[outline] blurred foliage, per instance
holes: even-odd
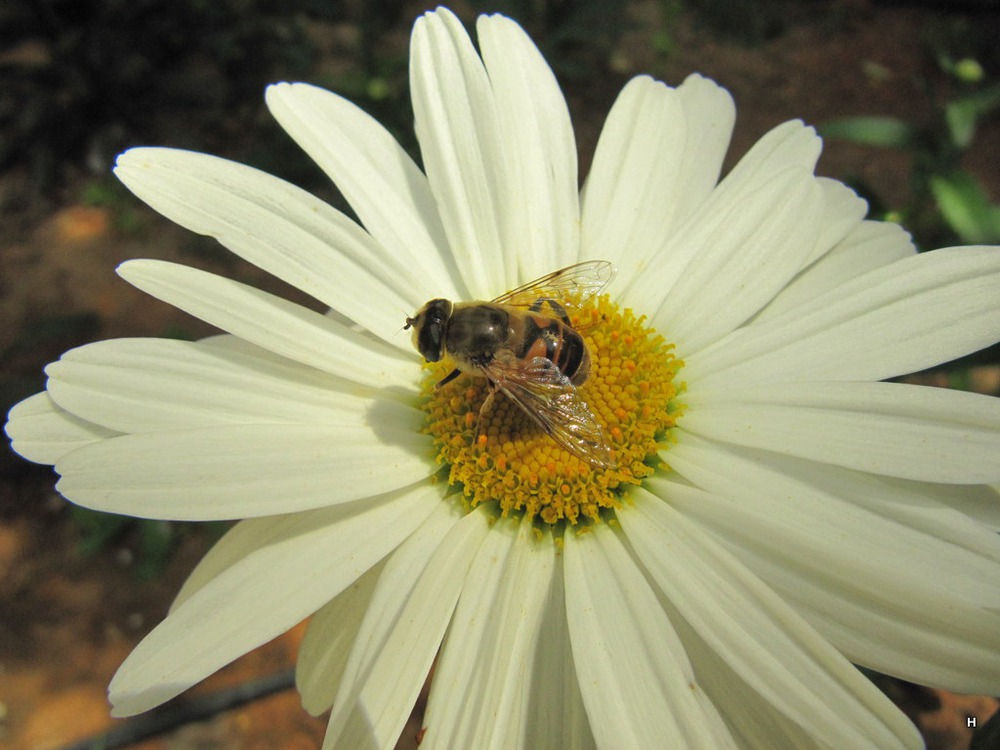
[[[844,139],[874,147],[898,149],[909,153],[912,160],[910,199],[907,206],[886,207],[864,184],[855,186],[870,199],[876,214],[900,221],[913,231],[917,244],[924,248],[952,244],[1000,244],[1000,205],[992,202],[980,183],[962,165],[968,158],[979,124],[1000,112],[1000,84],[995,39],[974,32],[967,18],[958,18],[947,24],[936,25],[927,39],[927,47],[939,75],[928,75],[924,82],[933,100],[941,103],[926,122],[916,123],[889,116],[842,117],[826,123],[818,129],[824,137]]]
[[[410,10],[395,0],[374,0],[361,3],[350,19],[357,31],[353,44],[347,51],[351,63],[338,72],[314,77],[313,82],[343,96],[356,104],[382,124],[406,150],[410,155],[419,161],[419,154],[413,127],[413,116],[409,101],[408,52],[408,32],[413,21]]]
[[[630,28],[628,0],[500,0],[473,0],[472,4],[477,13],[500,13],[516,19],[536,42],[558,77],[570,79],[592,76],[604,71],[621,34]]]
[[[149,228],[151,216],[120,181],[114,178],[112,174],[106,173],[90,179],[84,182],[78,193],[78,202],[83,205],[107,209],[115,229],[124,235],[136,235]]]
[[[415,157],[417,152],[408,95],[407,38],[414,8],[394,0],[339,2],[329,0],[14,0],[0,4],[0,72],[6,84],[0,92],[0,169],[28,168],[33,184],[43,193],[58,185],[68,165],[105,173],[120,150],[141,143],[162,143],[229,155],[309,186],[316,181],[316,170],[264,115],[262,91],[267,83],[283,79],[310,80],[345,95],[383,123]],[[506,12],[521,21],[540,43],[561,77],[580,77],[603,73],[620,34],[627,28],[626,0],[501,0],[491,3],[472,1],[474,12]],[[316,65],[323,53],[334,65]],[[251,153],[233,153],[233,148],[254,149]],[[336,38],[335,49],[320,49]]]
[[[221,522],[199,523],[181,523],[159,520],[143,519],[96,511],[73,504],[68,504],[68,511],[75,527],[78,538],[77,548],[82,555],[89,556],[113,546],[118,546],[120,560],[128,565],[137,580],[151,580],[160,576],[170,561],[180,541],[188,534],[206,534],[213,540],[220,538],[229,525]]]
[[[198,129],[208,132],[233,110],[259,103],[262,86],[278,70],[305,70],[313,54],[304,34],[300,13],[322,4],[299,0],[17,0],[0,4],[0,72],[6,82],[0,94],[0,169],[20,162],[28,165],[37,181],[48,184],[63,162],[89,161],[94,169],[104,170],[121,146],[155,136],[157,123],[165,123],[194,140]],[[187,117],[192,110],[199,112],[196,122]]]
[[[742,2],[731,2],[731,0],[686,0],[686,6],[694,11],[700,26],[716,37],[725,38],[749,45],[757,45],[781,35],[786,29],[793,16],[793,11],[802,7],[803,3],[796,3],[791,0],[746,0]]]
[[[863,6],[837,0],[745,0],[739,3],[728,0],[659,0],[663,4],[682,3],[692,14],[697,27],[710,37],[751,48],[763,45],[782,36],[800,24],[820,25],[832,34],[840,30],[863,10]]]
[[[0,400],[0,408],[4,408],[3,413],[18,400],[38,390],[42,383],[41,367],[39,363],[43,364],[58,356],[68,348],[78,345],[82,341],[93,341],[99,334],[102,325],[97,312],[84,311],[67,313],[43,314],[32,317],[17,331],[17,335],[10,344],[0,349],[0,359],[3,363],[5,373],[19,373],[28,372],[37,373],[17,396],[9,401]],[[0,385],[7,386],[6,377]]]

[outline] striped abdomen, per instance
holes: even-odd
[[[574,385],[580,385],[585,381],[589,373],[590,365],[589,355],[582,337],[572,328],[561,320],[537,315],[528,314],[523,318],[524,330],[522,336],[522,346],[516,353],[519,358],[527,362],[537,357],[548,358]]]

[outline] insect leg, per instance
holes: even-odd
[[[488,391],[486,397],[481,405],[477,419],[476,433],[477,437],[483,434],[481,428],[484,416],[492,407],[497,391],[497,387],[495,383],[492,379],[487,379]]]
[[[435,388],[439,388],[445,385],[453,380],[461,374],[461,370],[459,368],[455,368],[446,376],[435,384]]]

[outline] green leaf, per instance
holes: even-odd
[[[978,83],[982,81],[985,75],[983,68],[979,61],[973,58],[966,57],[956,61],[952,66],[950,71],[956,78],[964,83]]]
[[[964,171],[958,171],[947,175],[936,175],[930,179],[930,187],[940,210],[947,223],[964,243],[989,244],[1000,241],[1000,207],[992,205],[985,193],[973,177]]]
[[[817,127],[822,137],[837,138],[880,147],[905,148],[914,144],[917,137],[917,130],[907,123],[897,118],[885,116],[859,116],[833,119]]]
[[[70,518],[77,527],[79,535],[78,549],[84,555],[91,555],[106,547],[114,537],[120,533],[128,524],[133,522],[132,518],[91,510],[77,505],[69,505]]]
[[[135,574],[141,580],[150,580],[160,577],[170,560],[176,542],[174,524],[165,521],[145,520],[140,523],[140,556],[135,568]]]
[[[958,100],[947,104],[945,110],[945,118],[951,138],[953,144],[961,149],[967,148],[974,138],[977,115],[976,110],[970,106],[968,100]]]
[[[1000,106],[1000,86],[992,86],[948,103],[945,108],[945,117],[953,143],[960,148],[967,148],[973,140],[977,120]]]

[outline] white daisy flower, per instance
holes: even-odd
[[[64,496],[86,507],[152,519],[241,519],[195,569],[170,612],[126,660],[109,688],[116,716],[145,712],[312,614],[298,663],[298,685],[309,712],[331,711],[325,748],[392,748],[436,659],[422,743],[429,748],[918,748],[915,728],[851,663],[960,692],[997,693],[1000,680],[1000,506],[990,483],[1000,482],[1000,403],[989,397],[883,381],[973,352],[1000,339],[1000,250],[986,247],[951,248],[918,255],[899,227],[864,220],[866,205],[840,182],[813,176],[821,145],[813,129],[791,121],[766,134],[722,181],[718,179],[734,121],[733,101],[721,87],[695,74],[675,89],[644,76],[628,83],[608,116],[585,188],[578,193],[574,137],[565,103],[550,69],[520,27],[500,15],[478,19],[479,54],[456,17],[442,9],[418,19],[412,37],[411,86],[424,172],[375,120],[335,94],[302,84],[272,86],[266,99],[277,120],[337,183],[362,226],[291,184],[206,154],[139,148],[121,156],[115,173],[155,209],[327,304],[327,316],[211,273],[151,259],[124,263],[119,272],[129,283],[226,331],[200,343],[152,339],[111,340],[74,349],[47,368],[48,389],[14,407],[6,430],[23,457],[55,466]],[[589,299],[572,318],[591,351],[592,371],[576,391],[614,458],[606,467],[567,451],[503,396],[480,415],[486,380],[469,373],[437,389],[453,362],[423,365],[400,327],[429,299],[488,300],[543,274],[591,259],[608,260],[619,269],[606,294]]]

